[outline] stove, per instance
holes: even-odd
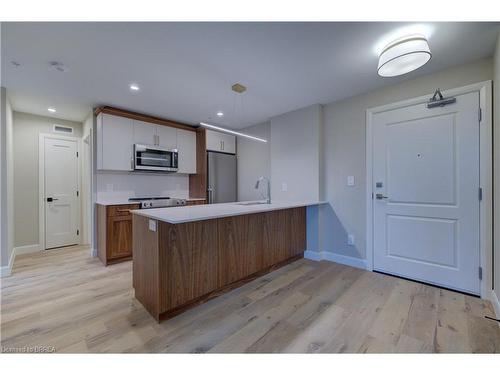
[[[174,198],[168,197],[136,197],[132,198],[129,198],[129,201],[136,202],[140,203],[140,209],[151,208],[160,208],[167,207],[184,206],[187,204],[185,199]]]

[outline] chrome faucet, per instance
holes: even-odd
[[[270,180],[267,178],[263,176],[259,177],[255,185],[255,189],[258,189],[261,181],[266,181],[267,183],[267,204],[271,204],[271,191]]]

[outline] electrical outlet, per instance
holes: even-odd
[[[355,180],[354,176],[348,176],[347,179],[347,186],[354,186],[355,184]]]
[[[284,192],[287,192],[288,188],[287,187],[287,183],[283,182],[282,184],[282,188],[280,189]]]
[[[156,220],[149,219],[149,230],[153,232],[156,232],[157,228],[157,224]]]
[[[355,242],[355,238],[353,234],[348,234],[347,244],[352,246],[352,244],[353,246]]]

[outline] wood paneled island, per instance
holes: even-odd
[[[257,277],[298,259],[302,257],[306,247],[306,204],[281,204],[243,205],[235,203],[132,211],[133,221],[133,285],[136,297],[157,321],[166,319],[239,286]]]

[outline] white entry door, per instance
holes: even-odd
[[[45,248],[47,249],[77,244],[78,242],[79,207],[77,142],[76,140],[58,139],[46,137],[44,143],[44,172],[45,210]]]
[[[373,177],[374,209],[373,213],[374,269],[380,271],[475,294],[480,294],[479,265],[480,248],[479,155],[479,93],[467,93],[456,97],[456,103],[428,110],[424,103],[375,114],[373,118]]]

